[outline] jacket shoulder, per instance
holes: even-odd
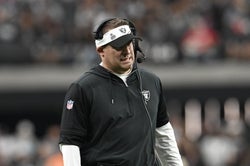
[[[142,77],[148,78],[149,79],[153,79],[159,81],[160,81],[160,78],[154,73],[147,71],[149,70],[143,69],[138,69]]]
[[[82,87],[86,87],[87,85],[87,87],[92,85],[97,79],[97,77],[95,75],[88,72],[85,72],[85,73],[81,75],[78,79],[73,82],[73,83],[78,84]]]

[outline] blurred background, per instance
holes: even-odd
[[[62,166],[62,161],[58,146],[58,137],[62,106],[65,93],[70,83],[92,66],[99,63],[99,59],[96,53],[92,34],[97,25],[106,18],[117,16],[130,19],[135,23],[138,35],[143,37],[142,47],[148,59],[139,66],[157,74],[162,80],[167,100],[168,109],[182,157],[185,166],[250,166],[250,73],[250,0],[244,0],[114,0],[105,0],[101,1],[93,0],[0,0],[0,166]]]

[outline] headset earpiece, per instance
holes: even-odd
[[[136,34],[136,29],[134,23],[127,19],[123,19],[126,20],[129,24],[129,26],[133,35],[136,36],[137,32]]]
[[[97,39],[102,39],[103,34],[99,33],[96,33],[94,38]]]

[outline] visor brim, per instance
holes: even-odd
[[[109,45],[110,45],[114,48],[118,50],[121,49],[129,43],[134,39],[142,40],[140,37],[136,36],[135,36],[132,34],[128,34],[126,35],[125,35],[109,43]]]

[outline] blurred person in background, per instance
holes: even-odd
[[[59,149],[57,145],[59,136],[60,129],[58,125],[52,125],[48,127],[46,132],[44,136],[40,141],[37,150],[37,158],[36,165],[41,166],[62,166],[62,156]]]
[[[228,7],[225,11],[223,17],[223,32],[225,48],[225,54],[227,58],[240,60],[241,59],[250,59],[250,9],[250,2],[247,0],[232,0]]]
[[[15,165],[22,166],[32,165],[35,163],[34,159],[36,155],[37,141],[37,139],[35,135],[35,128],[33,123],[29,120],[24,119],[17,123],[15,132],[16,133],[12,134],[7,133],[3,134],[0,133],[0,163],[2,162],[2,164],[0,165],[7,166],[17,166]],[[1,160],[2,157],[2,161]]]
[[[96,49],[101,59],[101,63],[87,72],[70,86],[66,94],[63,109],[59,144],[62,152],[65,166],[77,166],[84,165],[93,166],[110,165],[133,166],[182,166],[183,164],[177,145],[173,129],[170,123],[166,108],[165,100],[160,79],[153,74],[139,68],[136,63],[144,61],[145,57],[139,46],[139,42],[140,38],[136,36],[136,30],[134,24],[127,19],[113,18],[102,22],[98,27],[95,33],[95,39]],[[142,55],[137,55],[138,50]]]

